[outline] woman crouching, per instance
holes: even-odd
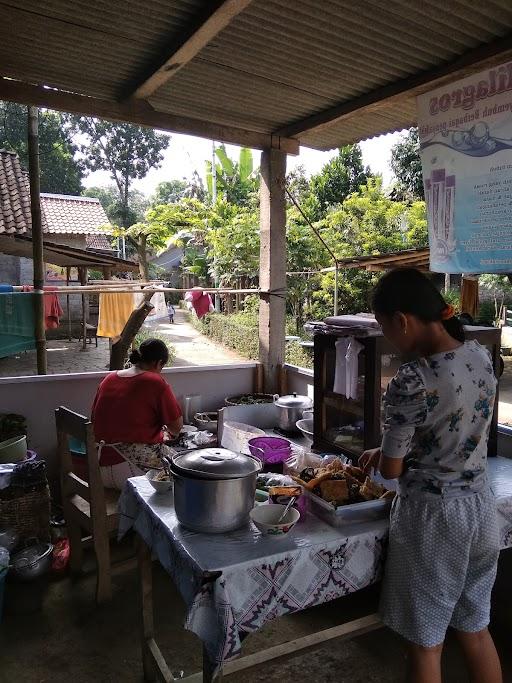
[[[121,490],[129,477],[139,476],[149,469],[162,467],[162,457],[171,452],[164,442],[171,435],[178,435],[183,424],[181,409],[170,387],[160,374],[169,357],[167,346],[159,339],[148,339],[141,344],[139,350],[132,351],[129,359],[133,367],[108,374],[99,385],[92,409],[92,419],[96,441],[100,444],[99,463],[104,487]]]

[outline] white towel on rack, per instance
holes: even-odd
[[[357,390],[359,370],[358,358],[360,351],[364,348],[362,344],[352,337],[344,337],[335,342],[336,354],[336,364],[333,391],[346,397],[352,399],[357,399]]]
[[[346,396],[350,399],[358,400],[358,395],[359,358],[360,351],[363,349],[363,346],[356,338],[350,338],[350,342],[347,350],[346,359]]]

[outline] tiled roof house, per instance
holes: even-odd
[[[82,248],[112,251],[109,237],[112,233],[103,227],[110,224],[99,199],[67,195],[41,193],[41,202],[43,233],[52,235],[52,241]],[[0,149],[0,234],[12,234],[17,235],[30,234],[31,228],[30,195],[28,177],[22,168],[17,153]]]
[[[103,208],[97,198],[41,193],[41,207],[43,232],[51,242],[77,248],[114,253],[110,238],[111,232],[103,227],[110,224]],[[0,236],[31,235],[31,225],[30,194],[28,176],[21,166],[18,155],[13,151],[0,150]],[[25,279],[20,274],[20,258],[0,253],[0,281],[7,281],[14,284],[19,279]]]

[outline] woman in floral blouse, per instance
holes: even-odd
[[[491,593],[495,579],[499,550],[499,536],[494,498],[490,489],[486,471],[488,439],[494,407],[496,380],[489,354],[478,342],[464,340],[463,327],[429,278],[414,269],[394,270],[381,279],[374,292],[373,307],[384,334],[400,352],[418,359],[402,365],[389,385],[384,398],[385,422],[381,448],[363,453],[361,464],[365,469],[378,468],[385,479],[399,478],[399,491],[391,511],[389,548],[384,577],[381,610],[384,623],[409,641],[409,680],[415,683],[441,683],[441,653],[448,626],[454,628],[469,665],[471,680],[481,683],[501,683],[502,677],[498,656],[488,629]]]

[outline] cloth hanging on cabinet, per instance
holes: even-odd
[[[462,279],[461,290],[461,312],[469,314],[472,318],[476,318],[478,314],[479,302],[479,283],[478,278],[464,275]]]
[[[357,400],[357,394],[359,370],[359,353],[363,349],[363,345],[353,337],[343,337],[337,341],[335,345],[336,355],[336,360],[334,384],[333,391],[350,399]]]
[[[0,293],[12,293],[14,290],[12,285],[6,284],[0,284]]]
[[[6,357],[27,350],[35,349],[35,331],[33,295],[18,292],[14,293],[0,293],[0,358]]]
[[[113,338],[120,336],[126,323],[135,307],[134,295],[131,293],[100,293],[99,298],[99,311],[97,336]]]

